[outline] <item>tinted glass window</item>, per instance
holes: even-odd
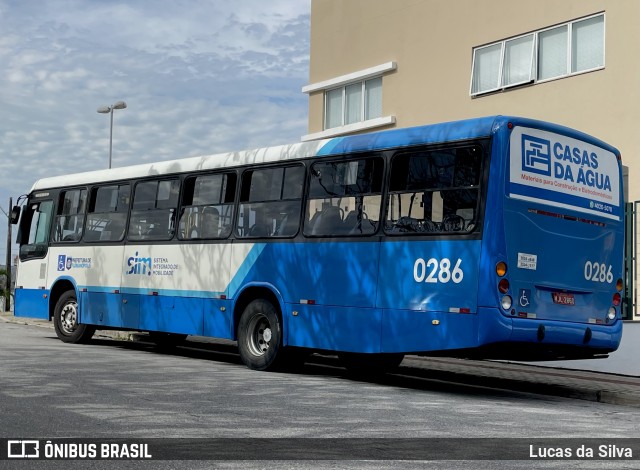
[[[150,181],[139,183],[135,186],[133,204],[128,234],[129,240],[167,240],[172,238],[175,231],[175,219],[178,202],[180,182],[176,179]]]
[[[379,224],[384,163],[380,157],[371,157],[358,160],[316,163],[312,165],[304,233],[309,236],[346,236],[369,235],[376,232]]]
[[[231,232],[233,211],[236,183],[236,173],[223,173],[225,174],[205,175],[185,179],[185,187],[183,193],[182,212],[179,225],[179,239],[207,239],[226,238]]]
[[[298,232],[300,216],[302,191],[304,180],[305,168],[301,165],[244,171],[242,178],[241,195],[236,228],[238,237],[284,237],[293,236]]]
[[[76,190],[62,191],[59,198],[58,208],[55,223],[55,228],[52,235],[53,242],[77,242],[82,237],[87,190],[83,189],[74,189]]]
[[[123,239],[125,230],[128,210],[130,202],[130,186],[126,184],[100,187],[92,189],[87,219],[85,236],[84,240],[88,242],[107,241],[119,241]]]
[[[468,146],[456,148],[407,152],[394,156],[391,164],[390,191],[385,224],[385,230],[392,234],[419,233],[468,232],[478,225],[477,212],[483,152],[480,146]]]

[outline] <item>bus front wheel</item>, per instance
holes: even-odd
[[[257,299],[248,304],[241,315],[238,327],[238,346],[241,359],[246,366],[254,370],[273,370],[278,366],[282,355],[282,329],[281,322],[276,309],[271,302],[264,299]]]
[[[66,291],[58,300],[55,306],[54,313],[54,327],[58,338],[64,342],[71,343],[84,343],[90,340],[95,331],[95,327],[91,325],[78,324],[78,306],[75,291]]]

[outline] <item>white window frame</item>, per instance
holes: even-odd
[[[592,72],[598,70],[604,69],[606,65],[606,16],[605,11],[593,14],[524,34],[523,34],[473,48],[472,53],[471,82],[470,83],[469,94],[473,98],[483,95],[530,83],[536,84]],[[602,17],[603,21],[603,65],[579,71],[572,71],[572,62],[573,48],[572,44],[573,32],[573,25],[580,22],[597,17]],[[544,79],[538,79],[539,34],[563,26],[567,26],[567,66],[564,74]],[[507,85],[503,84],[503,77],[506,43],[513,40],[528,36],[533,34],[532,61],[529,75],[530,79]],[[486,48],[498,45],[501,44],[501,52],[499,64],[498,79],[497,86],[489,89],[473,92],[474,78],[474,72],[476,64],[476,52]]]
[[[338,127],[342,127],[355,124],[369,120],[377,119],[378,118],[366,119],[366,114],[368,103],[366,89],[366,83],[377,78],[383,78],[380,76],[374,76],[358,82],[352,82],[342,86],[330,89],[324,91],[325,98],[324,102],[323,125],[325,130],[333,129]],[[356,84],[360,84],[360,108],[359,113],[360,117],[357,121],[350,123],[346,123],[347,113],[347,88]],[[328,114],[328,106],[329,102],[326,98],[328,93],[337,90],[341,90],[341,120],[340,124],[329,128],[326,121]]]
[[[392,61],[372,67],[304,86],[302,92],[308,94],[323,91],[323,112],[322,119],[323,131],[302,136],[302,141],[308,141],[361,131],[386,125],[395,124],[396,120],[394,115],[382,116],[366,120],[366,92],[365,83],[369,80],[377,78],[383,78],[384,74],[396,70],[397,66],[396,62]],[[361,98],[360,121],[345,125],[346,87],[357,83],[362,83]],[[327,105],[326,94],[330,91],[342,88],[341,125],[330,128],[326,128]]]

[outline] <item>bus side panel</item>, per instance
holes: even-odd
[[[49,301],[49,291],[46,287],[46,269],[48,258],[37,259],[21,262],[17,274],[15,296],[15,316],[22,317],[27,317],[49,319],[49,313],[48,305]]]
[[[123,321],[121,309],[122,302],[121,295],[107,292],[85,291],[80,293],[81,311],[80,323],[93,324],[93,325],[115,327],[124,327],[125,325]],[[132,327],[130,324],[126,326]]]
[[[390,241],[381,244],[380,279],[376,305],[381,308],[390,309],[453,313],[463,312],[470,313],[477,313],[478,274],[481,244],[480,240],[427,240]]]
[[[140,330],[159,331],[195,335],[203,335],[203,304],[205,299],[194,298],[165,295],[139,295],[140,307]]]
[[[425,312],[389,309],[383,311],[382,324],[381,352],[385,353],[404,352],[419,352],[439,350],[471,348],[477,346],[478,316],[470,314],[455,314],[431,311]]]
[[[15,293],[15,316],[22,317],[49,319],[48,301],[49,291],[44,289],[34,289],[16,288]]]
[[[309,305],[295,305],[288,304],[286,308],[289,319],[286,331],[287,337],[287,344],[291,346],[303,347],[350,352],[373,353],[381,352],[380,345],[381,323],[382,313],[380,309],[344,307]],[[293,311],[298,313],[294,316]]]
[[[142,330],[159,331],[196,335],[211,334],[215,336],[229,337],[230,323],[228,318],[218,321],[219,308],[211,308],[211,301],[225,295],[230,278],[231,244],[225,243],[209,244],[159,245],[127,245],[122,256],[122,263],[118,270],[121,274],[123,299],[129,301],[129,308],[123,303],[123,310],[130,309],[123,315],[134,320],[138,308],[139,322],[135,328]],[[213,315],[217,316],[215,320],[208,318]]]
[[[218,338],[233,339],[233,306],[232,301],[219,299],[202,299],[204,322],[202,335]]]
[[[318,241],[317,242],[256,244],[250,252],[246,253],[246,244],[234,244],[234,259],[244,256],[244,262],[237,271],[229,287],[229,295],[234,298],[243,285],[250,283],[270,284],[276,288],[286,302],[296,304],[311,301],[317,305],[344,306],[364,308],[375,308],[375,302],[378,270],[379,242],[360,242]]]
[[[346,242],[334,240],[320,240],[303,243],[288,242],[265,244],[256,244],[248,251],[249,244],[234,244],[233,266],[238,264],[236,260],[244,259],[231,282],[228,291],[232,299],[248,284],[271,286],[285,301],[283,318],[286,345],[355,352],[380,352],[381,310],[375,308],[380,243],[376,241]]]

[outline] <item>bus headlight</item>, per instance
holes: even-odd
[[[610,307],[608,312],[607,317],[610,320],[615,320],[616,316],[616,311],[614,307]]]
[[[507,295],[506,295],[502,297],[501,301],[501,305],[504,310],[508,310],[511,308],[512,304],[512,300],[511,296]]]

